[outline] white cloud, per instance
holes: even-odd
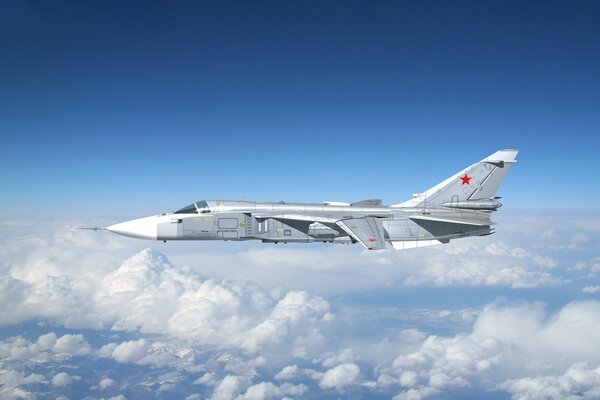
[[[216,386],[211,396],[211,400],[230,400],[237,396],[246,384],[246,380],[238,376],[228,375]]]
[[[61,387],[66,386],[70,384],[75,381],[77,381],[81,379],[81,377],[74,375],[69,375],[68,373],[64,372],[60,372],[53,376],[52,381],[51,381],[53,386]]]
[[[589,236],[583,233],[574,233],[571,237],[570,241],[566,240],[559,241],[555,240],[558,236],[551,238],[542,236],[541,239],[547,242],[551,239],[553,240],[552,244],[548,244],[535,246],[539,248],[552,250],[557,251],[563,251],[567,250],[572,251],[580,251],[583,249],[582,245],[590,241],[591,239]]]
[[[295,385],[287,383],[280,386],[278,386],[270,382],[260,382],[249,387],[243,395],[239,395],[235,400],[253,400],[276,399],[280,399],[287,395],[300,396],[308,389],[306,385],[301,384]]]
[[[314,358],[313,362],[322,364],[322,366],[330,368],[339,364],[351,362],[356,360],[357,358],[352,349],[350,348],[345,348],[335,352],[329,352],[320,357]]]
[[[495,256],[507,256],[517,258],[529,258],[534,265],[544,268],[553,268],[557,266],[557,261],[551,257],[537,254],[533,254],[523,248],[517,247],[511,247],[501,241],[497,243],[493,243],[485,247],[485,252]]]
[[[82,334],[78,334],[76,335],[65,335],[57,338],[52,348],[53,353],[62,354],[73,356],[74,355],[80,356],[81,355],[85,355],[91,352],[91,348],[88,343],[84,339]]]
[[[558,235],[554,229],[546,229],[541,233],[540,238],[543,240],[553,240],[558,238]]]
[[[247,332],[242,342],[242,347],[247,350],[254,351],[269,343],[280,343],[286,335],[297,327],[318,326],[323,319],[328,323],[329,309],[329,303],[321,297],[312,296],[305,292],[289,292],[280,300],[277,303],[270,313],[264,320]]]
[[[100,390],[105,390],[110,388],[117,385],[115,384],[117,384],[115,380],[108,378],[104,378],[99,381],[98,386]]]
[[[421,387],[417,388],[412,388],[397,395],[393,397],[393,400],[421,400],[426,399],[432,396],[440,394],[440,391],[434,388],[430,387]]]
[[[503,242],[495,242],[485,245],[473,241],[450,246],[446,249],[430,254],[426,254],[426,258],[420,262],[417,268],[404,279],[404,283],[410,286],[431,284],[437,286],[506,286],[514,288],[526,288],[550,286],[564,283],[563,279],[545,271],[540,271],[538,267],[549,269],[555,268],[558,264],[554,258],[544,255],[535,254],[521,247],[513,247]]]
[[[194,385],[195,384],[210,386],[214,386],[218,383],[216,377],[216,375],[212,372],[207,372],[199,378],[194,381]]]
[[[162,334],[177,338],[192,340],[196,343],[217,348],[237,348],[249,352],[256,352],[265,347],[291,340],[306,331],[314,330],[334,319],[328,302],[321,297],[302,291],[267,291],[256,286],[233,281],[204,278],[189,267],[174,267],[165,256],[147,248],[128,258],[115,270],[93,267],[88,268],[72,267],[81,261],[66,253],[50,257],[41,253],[29,258],[23,265],[14,265],[0,281],[0,298],[5,306],[0,312],[3,323],[14,323],[36,317],[46,319],[70,327],[99,329],[108,327],[145,333]],[[65,337],[57,345],[64,351],[69,352],[76,348],[81,356],[90,349],[78,343],[75,337]],[[118,348],[115,356],[128,361]]]
[[[506,244],[502,242],[493,243],[485,246],[484,251],[490,255],[499,256],[503,256],[507,255],[513,257],[525,257],[529,254],[525,249],[518,247],[511,248]]]
[[[9,399],[12,398],[34,399],[36,396],[22,387],[31,384],[42,383],[45,379],[43,375],[33,373],[27,374],[21,371],[6,369],[0,367],[0,397]]]
[[[403,311],[385,304],[361,308],[360,297],[335,296],[331,302],[307,289],[327,294],[362,292],[379,302],[378,292],[422,291],[415,285],[434,286],[543,287],[570,283],[559,266],[565,264],[546,254],[536,254],[526,241],[473,239],[442,247],[402,253],[362,251],[356,247],[256,248],[237,247],[236,251],[181,255],[182,244],[159,245],[174,253],[170,258],[149,248],[135,252],[123,246],[124,238],[116,242],[60,232],[45,240],[29,238],[32,250],[14,243],[0,247],[8,255],[0,270],[0,324],[8,325],[38,319],[50,325],[102,330],[105,341],[95,349],[80,335],[47,333],[36,339],[8,338],[0,341],[0,364],[17,371],[25,382],[28,376],[49,388],[54,380],[72,383],[80,376],[99,390],[115,390],[114,371],[99,371],[92,379],[78,371],[56,378],[65,365],[75,366],[105,356],[101,364],[134,363],[139,371],[151,371],[142,383],[157,393],[170,393],[177,377],[166,377],[165,372],[180,372],[203,398],[256,398],[311,397],[321,390],[370,390],[399,398],[424,398],[467,387],[474,392],[527,378],[559,377],[582,360],[596,367],[600,361],[597,327],[600,322],[592,316],[600,314],[593,303],[571,303],[552,315],[536,304],[505,305],[498,302],[483,308],[453,309],[448,305],[423,311],[410,305]],[[593,272],[598,260],[592,259],[580,265],[580,271]],[[26,382],[0,389],[26,392]],[[424,331],[459,332],[453,336],[433,335]],[[119,379],[123,391],[136,383]],[[23,373],[23,365],[33,366],[35,374]],[[502,387],[517,397],[516,385]],[[560,237],[570,238],[574,234],[560,231]],[[596,286],[587,286],[583,292],[595,291]],[[508,291],[510,299],[521,295]],[[530,237],[540,238],[539,230]],[[428,301],[436,303],[435,293]]]
[[[103,352],[103,350],[110,351],[110,357],[121,363],[131,363],[137,361],[145,355],[150,344],[147,340],[142,338],[138,340],[133,340],[121,343],[115,346],[110,345],[106,345],[99,351]]]
[[[595,285],[597,286],[587,286],[582,289],[583,292],[586,293],[595,293],[600,292],[600,285]]]
[[[0,269],[0,324],[12,324],[38,318],[67,327],[137,331],[146,334],[162,334],[221,349],[235,348],[248,352],[260,352],[263,348],[289,342],[297,343],[292,350],[295,355],[305,358],[310,347],[322,339],[319,333],[328,323],[332,325],[335,319],[328,301],[305,290],[271,291],[239,280],[253,280],[272,286],[311,288],[327,293],[361,291],[368,289],[423,285],[446,286],[505,286],[515,288],[543,287],[564,283],[563,279],[545,270],[557,266],[557,261],[547,255],[537,255],[521,247],[512,247],[502,242],[489,243],[469,240],[445,247],[401,253],[386,251],[375,253],[344,246],[307,249],[263,247],[229,253],[214,253],[174,257],[192,263],[193,267],[174,265],[163,255],[153,250],[142,250],[121,262],[121,257],[129,251],[122,244],[144,245],[114,236],[60,228],[46,238],[30,238],[33,247],[28,252],[16,246],[8,251],[12,263]],[[233,280],[208,278],[203,273],[238,278]],[[302,346],[294,340],[304,337]]]
[[[0,359],[25,360],[37,363],[42,363],[50,361],[62,360],[76,356],[82,356],[91,353],[91,346],[85,340],[82,335],[65,335],[58,337],[53,331],[47,334],[41,335],[34,343],[19,336],[8,338],[0,342]]]
[[[544,268],[555,268],[557,265],[557,261],[551,257],[547,256],[538,255],[534,255],[532,260],[534,265]]]
[[[596,272],[600,272],[600,257],[594,257],[593,259],[588,262],[583,261],[577,262],[573,269],[577,271],[584,271],[588,270],[592,275],[596,273]]]
[[[406,387],[410,388],[415,386],[418,380],[418,376],[416,372],[408,370],[408,371],[403,372],[400,376],[400,385]]]
[[[281,381],[286,380],[291,380],[297,377],[299,373],[299,369],[297,365],[293,364],[295,365],[290,365],[285,367],[273,377],[276,379]]]
[[[49,333],[39,336],[37,343],[40,347],[41,350],[49,350],[53,348],[57,340],[57,335],[53,332],[49,332]]]
[[[324,373],[319,382],[319,386],[323,389],[332,389],[341,390],[348,386],[355,384],[360,373],[360,369],[356,364],[350,363],[344,363],[328,370]]]
[[[31,318],[32,314],[26,305],[27,301],[27,295],[28,287],[27,283],[21,281],[10,276],[0,276],[0,306],[0,326],[15,324]]]
[[[571,242],[575,244],[579,244],[584,243],[590,241],[590,237],[585,234],[581,233],[577,233],[572,237]]]
[[[572,302],[553,315],[548,315],[541,304],[526,304],[511,306],[492,304],[483,309],[470,334],[460,334],[453,337],[428,336],[416,352],[400,354],[389,368],[382,369],[380,375],[393,376],[403,388],[398,398],[424,398],[435,394],[439,391],[454,390],[492,380],[522,382],[516,377],[545,372],[555,372],[581,361],[600,362],[600,336],[597,331],[600,324],[600,302]],[[509,386],[515,390],[518,386]],[[572,394],[578,393],[574,388]]]
[[[405,329],[401,330],[399,334],[404,340],[415,341],[424,339],[426,337],[426,333],[414,328],[407,328],[409,329]],[[441,317],[445,317],[450,315],[448,311],[444,309],[443,316]]]
[[[550,256],[536,254],[522,247],[514,247],[502,242],[495,242],[488,244],[480,238],[454,242],[449,245],[415,251],[399,252],[388,251],[374,252],[357,252],[353,249],[289,250],[282,250],[270,248],[248,250],[242,254],[245,264],[249,263],[254,266],[252,270],[253,274],[267,273],[271,275],[259,278],[267,282],[279,276],[277,272],[284,264],[286,271],[286,284],[297,284],[322,292],[330,292],[334,290],[363,291],[367,288],[409,285],[464,286],[507,286],[515,288],[548,286],[562,283],[561,279],[546,272],[540,271],[535,267],[554,268],[559,263]],[[242,271],[235,270],[235,275],[243,279],[256,279]],[[328,281],[336,281],[335,287],[323,286]],[[229,267],[220,273],[227,273],[235,267]],[[321,279],[306,279],[317,274]],[[464,270],[465,263],[471,267],[469,271]]]
[[[476,341],[470,337],[460,335],[453,338],[446,338],[435,336],[428,337],[417,352],[399,356],[394,362],[392,366],[399,378],[399,382],[402,386],[410,388],[428,387],[438,390],[469,386],[469,378],[485,372],[492,367],[498,364],[500,360],[498,342],[492,339],[487,339],[481,342]]]
[[[503,307],[495,304],[486,307],[477,321],[471,336],[479,342],[489,337],[504,343],[509,343],[513,349],[518,350],[514,356],[520,360],[520,364],[525,370],[530,369],[534,370],[552,365],[556,368],[561,368],[582,360],[600,360],[600,337],[597,330],[600,325],[600,302],[590,301],[569,303],[553,315],[548,315],[542,305],[528,303],[518,306]]]
[[[203,280],[190,269],[173,267],[163,255],[150,250],[144,250],[122,263],[121,267],[104,278],[101,291],[95,297],[105,316],[112,316],[114,328],[133,330],[149,333],[162,333],[221,348],[234,347],[250,352],[254,352],[267,345],[277,344],[287,337],[297,334],[301,331],[321,325],[323,318],[329,314],[329,303],[322,298],[303,292],[289,292],[279,299],[256,287],[228,281]],[[127,304],[127,308],[120,305]]]
[[[600,366],[594,369],[590,368],[587,363],[577,363],[568,368],[563,375],[550,375],[546,376],[511,379],[497,386],[511,393],[514,400],[523,400],[568,399],[596,399],[600,398]]]
[[[483,258],[479,259],[474,258],[450,260],[434,258],[425,266],[420,269],[419,273],[406,278],[405,284],[411,286],[429,284],[437,286],[508,286],[514,288],[528,288],[561,284],[561,279],[544,271],[540,271],[520,265],[499,265],[496,261]]]
[[[583,270],[587,268],[587,263],[582,261],[578,262],[577,262],[573,268],[574,269],[579,271]]]

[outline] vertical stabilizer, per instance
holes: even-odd
[[[494,197],[497,190],[511,165],[516,162],[517,150],[500,150],[479,162],[469,166],[440,183],[422,193],[414,195],[412,199],[400,204],[395,205],[392,207],[419,207],[436,208],[445,203],[454,203],[467,201],[486,200]]]

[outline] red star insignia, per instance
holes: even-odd
[[[370,238],[366,241],[371,242],[376,242],[377,240],[373,238]]]
[[[470,184],[470,179],[471,181],[472,177],[470,177],[465,173],[466,174],[462,177],[459,178],[462,180],[461,186],[467,184],[467,185]]]

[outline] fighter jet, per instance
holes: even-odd
[[[197,201],[176,211],[127,221],[109,226],[105,230],[133,238],[168,241],[177,240],[223,240],[227,241],[260,240],[265,243],[359,243],[370,251],[390,248],[401,250],[446,243],[454,239],[475,236],[485,236],[495,233],[490,216],[502,206],[495,194],[511,165],[516,163],[517,150],[501,150],[462,170],[424,192],[413,194],[412,198],[399,204],[383,205],[381,199],[369,199],[351,203],[331,201],[326,201],[321,204],[211,200]]]

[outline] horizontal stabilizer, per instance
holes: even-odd
[[[336,224],[355,240],[360,243],[366,248],[370,250],[374,250],[385,249],[386,245],[385,243],[383,226],[380,218],[370,217],[365,218],[358,218],[341,220],[336,222]]]
[[[415,221],[430,221],[453,224],[459,224],[479,226],[487,226],[495,224],[488,219],[484,218],[480,218],[472,216],[440,216],[424,215],[418,214],[420,215],[410,215],[409,218]]]

